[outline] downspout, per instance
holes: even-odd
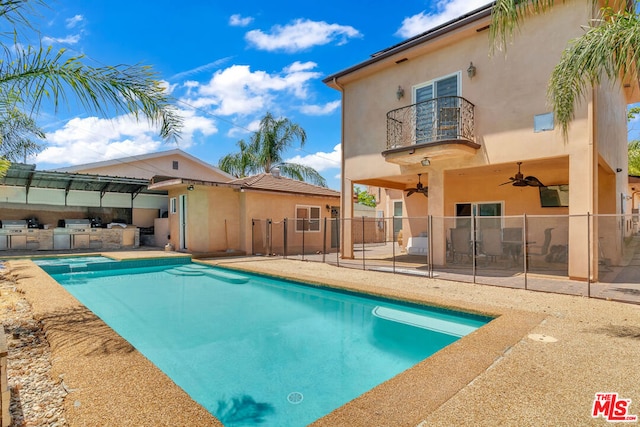
[[[340,214],[337,220],[339,224],[344,214],[347,201],[350,201],[353,205],[352,197],[346,198],[344,189],[345,175],[344,177],[345,165],[345,157],[344,140],[345,132],[344,128],[345,118],[345,104],[344,100],[345,96],[344,87],[338,81],[337,77],[333,77],[333,84],[338,88],[341,93],[342,102],[341,115],[341,182],[341,209]],[[344,234],[346,227],[342,226],[339,229],[340,238],[339,251],[344,256],[345,253],[344,246],[346,240]],[[350,195],[354,192],[350,191]],[[353,208],[352,206],[351,212],[353,212]],[[352,244],[350,239],[350,244]]]

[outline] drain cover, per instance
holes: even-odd
[[[298,404],[302,402],[303,400],[303,394],[299,392],[292,392],[287,396],[287,400],[292,404]]]

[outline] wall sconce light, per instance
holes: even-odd
[[[398,88],[396,92],[397,99],[399,100],[404,97],[404,89],[400,86],[398,86]]]
[[[476,74],[476,67],[472,64],[474,63],[470,62],[470,66],[467,69],[467,73],[469,78],[473,78]]]
[[[428,166],[430,165],[430,161],[429,159],[425,157],[421,162],[421,165],[424,166]]]
[[[618,173],[622,172],[624,170],[621,168],[617,168],[616,171]]]
[[[329,212],[331,208],[330,207],[327,203],[325,207],[328,212]]]
[[[194,185],[189,185],[187,188],[188,191],[193,191],[194,189]]]
[[[415,148],[411,147],[413,148],[410,148],[409,152],[408,150],[409,155],[411,155],[415,153]]]

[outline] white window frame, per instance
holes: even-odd
[[[444,80],[453,76],[457,76],[457,92],[456,96],[461,96],[462,90],[462,84],[461,71],[456,71],[456,72],[441,76],[440,76],[429,81],[424,82],[413,86],[412,91],[412,101],[415,105],[417,96],[417,91],[422,88],[433,84],[438,81]]]
[[[462,73],[460,70],[455,72],[435,78],[431,80],[412,86],[412,103],[417,105],[417,94],[419,90],[432,85],[432,99],[437,99],[436,88],[436,83],[452,77],[456,77],[456,92],[455,96],[460,97],[462,96]],[[439,113],[436,111],[432,111],[433,121],[427,126],[433,133],[437,131],[439,124]],[[417,120],[413,130],[416,133],[413,139],[416,144],[429,143],[430,140],[425,141],[417,136],[417,131],[418,125]]]
[[[169,201],[169,213],[172,214],[176,214],[177,212],[177,199],[176,197],[172,197]]]
[[[321,207],[312,205],[295,205],[295,232],[308,232],[319,233],[321,230],[320,224],[321,220]],[[307,216],[303,218],[299,218],[298,215],[299,210],[306,210],[306,214]],[[317,209],[318,217],[314,219],[311,215],[312,211]],[[301,221],[305,219],[309,221]],[[304,224],[306,224],[306,228],[305,230]]]
[[[496,216],[494,217],[499,217],[500,224],[500,228],[504,228],[504,201],[481,201],[477,202],[455,202],[455,209],[456,223],[458,222],[457,219],[469,218],[473,217],[481,219],[482,215],[479,215],[480,209],[480,205],[500,205],[501,215]],[[470,205],[472,216],[459,216],[457,214],[459,205]]]

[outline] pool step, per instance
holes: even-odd
[[[225,281],[230,283],[239,284],[243,284],[249,282],[249,277],[237,274],[211,269],[207,270],[204,270],[203,273],[214,278]]]
[[[372,311],[373,315],[381,319],[401,323],[412,326],[430,330],[455,336],[462,337],[472,332],[478,328],[471,326],[440,318],[437,314],[433,315],[427,314],[418,314],[394,309],[386,307],[376,306]]]
[[[202,272],[193,270],[186,270],[181,268],[183,267],[176,267],[178,268],[173,268],[165,270],[165,272],[176,276],[201,276],[205,275]]]
[[[238,284],[246,283],[249,281],[249,277],[224,271],[217,270],[210,267],[197,264],[189,264],[173,268],[165,271],[171,274],[186,276],[200,276],[204,275],[231,283]]]

